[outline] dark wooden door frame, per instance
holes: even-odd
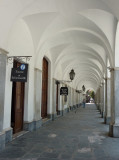
[[[41,112],[41,116],[42,118],[46,118],[47,116],[47,108],[48,94],[48,61],[44,58],[43,57],[42,71],[42,101]]]
[[[24,108],[24,95],[25,83],[21,82],[13,82],[12,91],[12,99],[11,114],[11,126],[13,129],[13,133],[15,133],[19,132],[23,130],[23,124]],[[15,68],[19,66],[21,63],[15,60],[14,62],[14,66],[12,67],[16,67]]]

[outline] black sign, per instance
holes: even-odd
[[[17,68],[12,68],[11,71],[11,81],[16,82],[27,82],[27,76],[28,64],[22,64]]]
[[[68,95],[68,88],[66,87],[61,87],[60,90],[60,95]]]

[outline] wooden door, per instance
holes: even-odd
[[[42,101],[41,114],[42,118],[46,118],[47,116],[47,100],[48,86],[48,63],[46,59],[44,58],[43,58],[42,73]]]
[[[58,115],[58,84],[56,84],[56,111]]]
[[[24,105],[24,82],[13,82],[12,97],[12,105],[11,120],[11,125],[13,128],[13,133],[15,133],[19,132],[23,130],[23,121]],[[14,66],[15,68],[21,65],[20,64],[20,63],[16,61],[14,61]]]

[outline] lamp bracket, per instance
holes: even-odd
[[[115,68],[111,68],[110,66],[106,68],[110,71],[110,72],[115,70],[113,69]]]

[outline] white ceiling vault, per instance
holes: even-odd
[[[119,17],[119,0],[1,0],[0,3],[0,46],[13,53],[17,51],[22,53],[22,55],[30,53],[34,55],[35,67],[42,68],[41,60],[43,56],[49,54],[52,60],[53,76],[55,78],[57,78],[57,74],[61,71],[61,79],[65,80],[69,80],[69,73],[73,67],[76,74],[74,81],[72,83],[73,87],[76,88],[81,89],[82,85],[85,85],[87,89],[92,89],[96,91],[98,87],[103,80],[107,73],[107,62],[109,61],[110,66],[113,67],[115,64],[115,40],[117,25]],[[15,50],[14,48],[18,48]]]

